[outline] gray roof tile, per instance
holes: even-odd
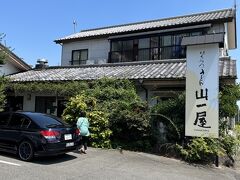
[[[95,29],[83,30],[80,32],[55,40],[56,43],[60,43],[65,41],[90,37],[95,37],[99,36],[120,34],[125,33],[136,32],[144,30],[153,30],[158,28],[158,29],[170,27],[181,26],[187,26],[193,24],[200,24],[209,22],[222,21],[228,21],[233,18],[234,14],[234,10],[232,9],[225,9],[221,10],[213,11],[201,13],[188,15],[184,16],[180,16],[155,20],[150,21],[146,21],[135,23],[112,26],[100,28]]]
[[[185,60],[160,60],[156,61],[148,61],[142,62],[122,63],[108,64],[94,65],[70,66],[63,67],[61,66],[55,67],[51,67],[44,69],[40,70],[36,69],[30,70],[26,72],[16,74],[8,76],[13,82],[20,82],[43,81],[58,81],[81,80],[92,80],[101,78],[106,77],[122,79],[128,79],[132,80],[137,79],[178,79],[185,78],[186,62]],[[236,78],[236,61],[229,58],[221,58],[219,62],[219,76],[222,78]]]

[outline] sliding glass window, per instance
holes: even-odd
[[[150,59],[153,60],[158,60],[159,58],[159,37],[157,36],[155,37],[151,37],[150,40],[150,48],[151,46],[150,53]]]
[[[71,65],[77,65],[86,64],[86,62],[88,58],[88,49],[82,49],[80,50],[73,50],[72,53],[72,60],[70,62]]]
[[[138,59],[136,60],[141,61],[150,60],[150,50],[149,52],[150,48],[149,50],[150,46],[150,38],[142,38],[144,39],[139,39],[138,44]]]
[[[120,40],[112,40],[111,43],[111,50],[109,54],[109,58],[111,63],[120,62],[143,61],[153,60],[174,59],[182,58],[186,58],[186,47],[182,46],[181,45],[182,38],[185,36],[200,35],[201,35],[201,32],[194,32],[190,33],[180,33],[165,35],[157,35],[148,37],[136,38],[132,38]]]
[[[133,40],[125,40],[127,41],[122,41],[122,61],[120,62],[128,62],[133,60]]]

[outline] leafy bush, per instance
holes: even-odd
[[[62,96],[71,97],[81,93],[84,90],[88,88],[88,84],[86,82],[82,81],[71,81],[62,83],[55,82],[57,83],[43,82],[29,82],[25,83],[17,82],[9,83],[8,85],[8,89],[12,90],[15,94],[20,94],[32,92],[37,93],[54,94],[57,96]]]
[[[230,160],[231,158],[234,162],[233,157],[239,154],[240,152],[240,125],[236,125],[233,131],[231,131],[231,134],[228,134],[222,137],[222,141],[224,148],[226,150],[226,154],[229,156]]]
[[[142,101],[136,93],[134,84],[128,80],[121,80],[105,78],[93,81],[88,83],[88,87],[83,88],[77,92],[82,95],[77,95],[76,97],[70,98],[69,102],[63,114],[64,119],[71,124],[75,124],[79,115],[80,111],[85,111],[90,120],[90,126],[92,142],[92,146],[97,147],[110,147],[112,142],[115,147],[121,146],[127,149],[144,149],[144,147],[149,147],[149,139],[148,139],[150,123],[149,122],[149,115],[147,103]],[[20,86],[16,86],[15,89],[26,89],[22,85]],[[36,89],[36,87],[33,83],[32,89]],[[60,90],[58,86],[53,89]]]
[[[110,137],[112,133],[112,132],[109,128],[109,121],[108,114],[99,110],[96,109],[97,104],[97,100],[93,97],[82,94],[83,95],[78,95],[74,97],[70,98],[69,102],[67,104],[66,108],[63,113],[63,119],[67,122],[71,124],[75,125],[79,116],[80,112],[86,112],[90,125],[89,132],[90,130],[90,136],[91,140],[90,143],[93,147],[110,148],[111,146]]]
[[[70,98],[63,113],[63,119],[67,122],[73,125],[74,124],[76,124],[78,117],[79,119],[79,114],[82,112],[86,112],[86,113],[94,109],[94,108],[96,104],[96,100],[95,98],[83,95],[77,95],[77,96]]]
[[[181,94],[176,94],[176,97],[163,101],[160,101],[159,103],[152,107],[151,111],[153,124],[158,124],[156,123],[162,122],[165,126],[165,131],[167,131],[166,135],[166,139],[164,143],[168,142],[166,143],[173,142],[171,143],[180,142],[184,138],[184,134],[185,116],[185,94],[183,93]],[[159,133],[155,135],[159,136]],[[157,130],[155,129],[155,131],[159,131]]]
[[[214,138],[207,138],[199,137],[191,139],[189,143],[186,146],[176,145],[177,150],[179,150],[181,156],[186,160],[190,162],[210,162],[217,156],[227,156],[234,164],[234,160],[233,156],[236,155],[239,149],[240,145],[240,139],[237,138],[231,135],[226,135],[218,139]]]
[[[239,141],[240,139],[240,125],[239,124],[235,126],[235,130],[234,131],[236,135],[236,137]]]
[[[237,113],[237,111],[238,109],[236,101],[240,99],[240,85],[239,84],[235,85],[226,85],[221,87],[219,95],[219,114],[221,118],[224,117],[234,117]]]
[[[180,152],[184,159],[190,162],[204,162],[202,161],[208,162],[214,159],[214,157],[224,154],[224,150],[219,143],[217,139],[212,138],[208,138],[198,137],[199,138],[194,138],[184,147],[177,144],[176,147]]]
[[[226,155],[233,161],[234,161],[233,158],[233,156],[237,154],[237,151],[240,145],[240,139],[237,138],[232,135],[228,135],[228,134],[222,137],[220,137],[220,141],[224,150],[225,150]]]
[[[0,49],[0,65],[4,64],[5,63],[6,55],[5,51],[2,49]],[[1,40],[4,35],[3,33],[0,33],[0,42],[1,44]]]
[[[89,129],[91,133],[91,140],[90,142],[91,146],[95,147],[106,148],[111,148],[111,144],[110,137],[112,133],[112,132],[109,128],[109,121],[108,114],[105,113],[100,111],[93,111],[89,113],[90,125],[91,125]]]
[[[104,78],[96,81],[94,81],[90,84],[91,89],[87,90],[87,94],[96,98],[97,102],[98,109],[109,114],[109,118],[110,128],[113,133],[111,137],[112,142],[114,147],[122,146],[126,149],[144,149],[144,147],[148,147],[146,141],[149,141],[149,137],[150,127],[148,107],[146,102],[142,101],[140,97],[136,93],[136,91],[133,83],[128,80],[120,80]]]
[[[2,77],[0,77],[0,111],[3,111],[4,108],[6,103],[6,93],[5,95],[6,91],[5,90],[7,82],[8,82],[6,78]]]
[[[220,139],[206,138],[192,138],[187,144],[179,145],[182,142],[176,137],[177,132],[180,132],[181,138],[179,139],[183,140],[184,135],[185,113],[185,98],[184,94],[180,94],[174,98],[161,102],[153,107],[151,112],[153,113],[152,120],[156,122],[157,121],[163,122],[166,126],[167,133],[167,142],[161,142],[164,143],[178,143],[176,147],[182,157],[188,161],[195,162],[212,160],[213,157],[217,155],[222,155],[227,156],[234,162],[233,156],[236,154],[239,149],[240,145],[240,128],[237,126],[234,133],[236,135],[228,135],[228,122],[221,119],[224,117],[234,117],[237,111],[236,102],[240,97],[240,90],[239,85],[229,85],[221,88],[220,95],[220,105],[219,109],[220,121],[219,119],[220,125],[219,129]]]
[[[197,138],[193,138],[186,146],[176,145],[177,150],[179,150],[181,156],[186,160],[190,162],[208,162],[212,160],[213,160],[216,155],[221,156],[227,156],[234,164],[234,156],[238,154],[239,153],[240,143],[240,129],[237,125],[236,128],[233,133],[234,134],[226,134],[220,137],[218,138],[220,139],[214,138],[205,138],[201,137]]]

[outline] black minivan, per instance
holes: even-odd
[[[18,155],[21,160],[27,161],[31,161],[34,156],[57,155],[66,153],[72,151],[76,149],[79,143],[80,138],[79,134],[80,134],[79,130],[75,127],[73,127],[64,122],[58,117],[46,114],[33,112],[28,112],[18,111],[16,112],[4,112],[0,113],[0,151],[4,151],[14,153]]]

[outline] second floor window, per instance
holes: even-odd
[[[173,59],[177,59],[186,58],[186,46],[181,46],[181,42],[183,37],[188,36],[201,35],[202,32],[186,33],[182,32],[184,33],[168,34],[163,35],[163,34],[141,37],[133,37],[121,39],[115,39],[111,41],[111,49],[109,55],[109,62],[113,63],[124,62],[139,61],[156,60]]]
[[[72,60],[70,62],[71,65],[77,65],[86,64],[86,62],[88,58],[88,49],[82,49],[80,50],[73,50],[72,53]]]

